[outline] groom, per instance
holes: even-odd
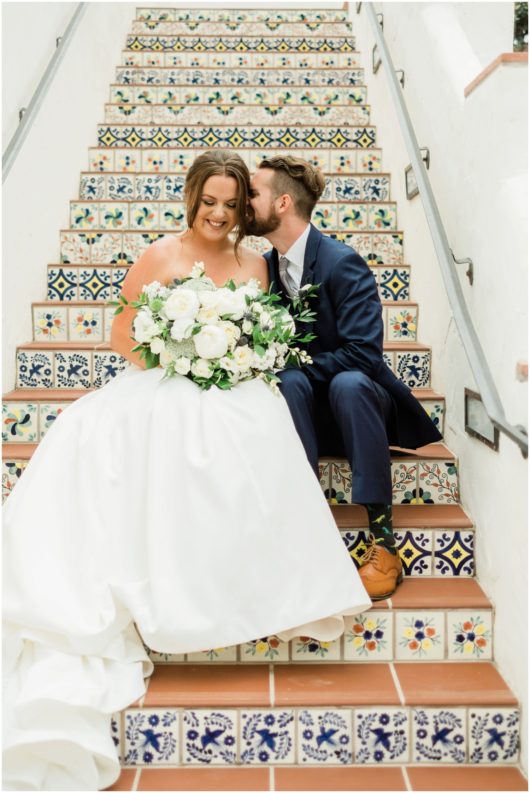
[[[287,155],[263,160],[252,179],[251,217],[247,233],[266,237],[274,247],[266,255],[272,287],[287,302],[306,284],[319,284],[317,295],[309,304],[317,316],[310,330],[316,337],[307,347],[313,363],[281,372],[281,391],[287,402],[310,463],[318,477],[318,456],[345,454],[352,469],[352,501],[364,505],[368,514],[370,543],[361,563],[360,573],[364,586],[373,600],[389,597],[402,579],[402,566],[392,529],[392,495],[389,444],[412,449],[439,440],[441,436],[426,413],[405,384],[398,380],[383,360],[383,334],[382,309],[375,280],[364,259],[348,246],[324,235],[310,223],[311,214],[326,185],[322,173],[306,161]]]

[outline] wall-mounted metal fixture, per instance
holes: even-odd
[[[356,5],[356,13],[359,14],[361,10],[362,4],[362,2],[357,2]]]
[[[61,42],[63,37],[61,36],[60,36],[56,38],[56,48],[58,48]]]
[[[420,148],[420,152],[422,156],[422,159],[424,163],[427,170],[429,170],[430,164],[430,151],[429,149],[425,147],[426,148]]]
[[[380,13],[376,15],[380,25],[381,29],[384,30],[384,15],[381,13]]]
[[[453,259],[456,264],[467,264],[468,268],[466,272],[466,275],[469,281],[470,285],[473,285],[474,275],[474,268],[473,261],[469,258],[457,259],[451,248],[451,254]]]
[[[26,106],[19,109],[19,122],[23,120],[22,119],[27,110]]]
[[[499,449],[499,430],[490,419],[485,409],[480,394],[469,389],[465,388],[465,429],[468,434],[482,442],[495,451]]]
[[[399,77],[399,81],[403,89],[405,86],[405,75],[404,70],[396,70],[396,73]]]
[[[412,199],[415,196],[419,194],[419,190],[413,168],[410,163],[405,169],[405,180],[406,196],[408,200]]]
[[[374,74],[376,74],[382,62],[378,51],[377,44],[375,44],[372,50],[372,70]]]

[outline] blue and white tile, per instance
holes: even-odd
[[[422,406],[430,417],[436,427],[443,436],[444,433],[445,402],[442,400],[422,400]]]
[[[298,711],[298,737],[297,742],[298,764],[350,764],[352,760],[352,711],[348,709],[308,709]]]
[[[128,268],[114,268],[112,272],[112,299],[115,300],[117,299],[121,291],[123,284],[128,272]]]
[[[404,574],[408,576],[431,576],[433,563],[433,540],[431,531],[397,530],[394,533],[398,550],[404,567]]]
[[[164,176],[164,189],[162,198],[167,201],[174,201],[183,202],[184,188],[185,178],[182,176],[176,175]]]
[[[87,389],[91,387],[92,383],[92,352],[82,350],[72,351],[57,351],[55,355],[55,375],[54,388],[68,388]]]
[[[89,155],[90,159],[90,171],[95,172],[112,172],[114,169],[115,153],[112,149],[105,148],[101,149],[90,149]]]
[[[186,657],[188,661],[196,663],[219,662],[233,662],[237,661],[237,645],[223,648],[213,648],[208,650],[191,653],[188,653]]]
[[[356,201],[363,200],[362,183],[360,177],[351,175],[353,176],[339,176],[335,177],[335,192],[337,201]]]
[[[115,152],[115,166],[114,170],[120,172],[137,172],[141,170],[141,161],[140,159],[141,155],[140,151],[134,150],[126,150],[120,149]]]
[[[396,375],[410,388],[430,388],[430,352],[406,352],[396,351]]]
[[[164,197],[164,188],[166,177],[161,174],[154,173],[149,175],[138,175],[136,178],[136,185],[135,190],[137,201],[147,201],[162,200]]]
[[[111,231],[127,229],[129,226],[129,204],[122,201],[113,201],[111,202],[103,202],[98,206],[100,207],[99,222],[100,227]]]
[[[366,552],[368,539],[368,531],[360,530],[361,531],[351,530],[341,531],[341,536],[347,550],[356,566],[358,567],[362,558]]]
[[[386,318],[385,325],[387,334],[386,337],[389,341],[417,341],[418,313],[418,306],[408,306],[404,307],[397,305],[395,306],[386,308],[384,313]]]
[[[237,711],[233,710],[226,711],[188,710],[183,713],[183,763],[187,765],[203,765],[207,764],[220,765],[231,765],[236,763],[238,754],[237,741]]]
[[[180,231],[186,228],[186,215],[183,205],[173,202],[166,203],[162,202],[159,208],[159,216],[160,220],[159,227],[165,230]]]
[[[295,713],[291,710],[269,710],[265,711],[255,710],[242,711],[240,715],[240,763],[245,764],[260,765],[275,764],[295,764]]]
[[[354,762],[361,764],[379,764],[408,762],[410,756],[409,737],[409,715],[407,711],[393,708],[372,708],[368,710],[355,709],[353,713],[354,743]]]
[[[111,731],[111,736],[113,743],[116,748],[120,762],[123,760],[123,747],[122,724],[122,714],[118,712],[111,715],[111,723],[110,727]]]
[[[361,662],[382,661],[391,661],[393,657],[393,623],[392,614],[388,611],[379,611],[371,610],[347,619],[344,637],[344,660]]]
[[[114,352],[100,352],[94,351],[94,365],[93,384],[95,388],[99,388],[105,385],[109,382],[125,367],[126,361],[122,356]]]
[[[70,227],[73,229],[93,229],[99,227],[99,203],[71,203],[70,210]]]
[[[337,228],[343,231],[365,231],[368,227],[368,207],[364,204],[346,204],[342,203],[337,206]]]
[[[134,200],[136,196],[135,191],[135,176],[132,174],[112,174],[107,177],[107,199],[113,201],[126,201]]]
[[[106,199],[106,181],[104,176],[97,174],[92,174],[88,175],[82,175],[80,182],[80,192],[79,196],[82,201],[96,200],[99,201]]]
[[[179,751],[179,741],[178,737],[179,717],[177,711],[165,709],[137,709],[129,708],[125,713],[123,744],[124,760],[124,766],[151,765],[178,765]]]
[[[401,661],[430,660],[428,661],[443,660],[445,655],[445,627],[444,612],[424,611],[425,612],[416,611],[396,612],[395,619],[396,648],[395,655],[396,660]]]
[[[469,762],[475,764],[495,764],[516,763],[518,759],[520,738],[519,733],[520,727],[519,710],[512,708],[470,708],[468,712],[468,730]]]
[[[434,530],[434,575],[439,576],[449,576],[472,577],[475,572],[474,557],[475,533],[470,530],[457,531],[453,530]]]
[[[78,272],[77,268],[67,267],[61,268],[48,267],[47,276],[47,299],[53,301],[69,301],[76,300],[78,296]]]
[[[465,708],[454,708],[441,710],[432,708],[413,709],[412,739],[413,743],[412,762],[433,764],[440,763],[460,764],[466,762],[467,725]]]
[[[394,203],[369,205],[367,205],[368,215],[368,223],[367,227],[372,230],[395,230],[397,226],[397,219],[396,206]]]
[[[26,388],[49,388],[53,387],[54,369],[53,353],[35,351],[33,350],[18,351],[17,356],[17,387]]]
[[[38,442],[39,438],[39,426],[38,405],[26,402],[15,402],[3,402],[2,407],[2,443],[31,443]]]
[[[493,644],[492,611],[472,611],[450,611],[447,615],[447,624],[448,656],[449,660],[457,661],[468,660],[475,661],[479,659],[486,660],[493,660]]]
[[[105,301],[110,299],[111,291],[111,284],[112,272],[111,267],[87,267],[79,270],[78,276],[79,284],[79,299],[86,301]]]

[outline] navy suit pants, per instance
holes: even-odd
[[[359,504],[374,503],[392,504],[391,466],[386,429],[386,424],[393,407],[393,399],[384,388],[359,371],[345,371],[338,374],[327,385],[313,384],[301,369],[291,368],[279,373],[281,379],[280,390],[287,402],[296,428],[304,446],[309,461],[318,478],[318,456],[345,456],[349,461],[352,471],[352,501]]]

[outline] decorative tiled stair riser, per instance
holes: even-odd
[[[240,125],[249,123],[267,125],[271,123],[294,124],[300,122],[306,124],[317,124],[324,123],[338,125],[343,124],[348,114],[350,124],[360,126],[370,124],[370,107],[358,105],[347,107],[347,114],[341,106],[292,105],[252,105],[248,106],[238,105],[227,106],[216,104],[207,105],[212,122]],[[142,125],[151,124],[170,125],[176,123],[194,124],[203,107],[197,105],[168,103],[134,105],[127,103],[122,105],[112,104],[105,105],[104,120],[106,124],[129,124]]]
[[[285,23],[277,24],[269,22],[251,21],[217,22],[198,23],[190,29],[190,23],[173,21],[150,21],[137,19],[133,21],[130,34],[143,36],[155,33],[159,36],[187,36],[194,35],[196,39],[214,36],[224,38],[228,35],[235,33],[242,37],[260,37],[279,36]],[[300,38],[316,34],[320,37],[327,38],[345,37],[351,39],[351,26],[345,23],[325,22],[315,24],[299,22],[289,22],[288,27],[288,36]]]
[[[114,307],[102,305],[102,302],[58,304],[49,302],[33,305],[33,341],[110,341],[110,330],[114,315]],[[383,305],[384,341],[416,341],[418,322],[418,305],[410,303],[396,305],[394,302],[391,306]]]
[[[114,297],[119,290],[129,267],[154,240],[160,238],[164,234],[144,232],[123,233],[123,251],[119,235],[110,235],[97,232],[83,233],[63,232],[62,237],[64,259],[68,260],[78,255],[85,264],[48,265],[48,289],[47,296],[49,301],[84,301],[105,303],[109,298],[110,288]],[[382,265],[370,267],[378,286],[379,295],[382,301],[395,301],[400,305],[409,298],[410,267],[405,265],[395,267]],[[390,243],[390,251],[395,250],[394,241],[387,239],[382,241]],[[377,261],[381,254],[372,254]],[[109,266],[102,265],[102,260],[107,262]],[[373,238],[368,238],[367,243],[371,243]]]
[[[225,31],[225,35],[216,35],[210,32],[206,35],[174,35],[148,32],[142,35],[127,35],[125,49],[135,52],[144,51],[179,53],[185,51],[196,53],[210,52],[221,55],[230,52],[235,52],[239,54],[255,52],[260,54],[269,53],[301,53],[305,55],[317,53],[328,55],[332,53],[351,53],[355,51],[355,39],[350,36],[323,37],[319,34],[296,36],[289,30],[288,35],[275,35],[268,31],[266,35],[249,37]]]
[[[110,103],[121,106],[123,104],[168,104],[221,105],[225,106],[238,105],[252,106],[275,105],[288,106],[349,107],[360,105],[367,105],[367,90],[365,86],[352,87],[339,91],[325,87],[305,88],[307,87],[282,88],[231,86],[202,86],[176,85],[168,87],[154,86],[134,86],[112,85],[110,93]]]
[[[308,12],[292,9],[241,9],[226,11],[218,8],[190,10],[148,7],[150,8],[137,8],[137,20],[147,20],[151,22],[162,21],[181,21],[193,26],[196,24],[214,22],[222,22],[229,27],[244,22],[265,22],[269,24],[281,24],[285,22],[302,23],[317,26],[321,23],[349,23],[348,12],[343,10],[329,9],[323,10],[319,9]]]
[[[157,173],[166,171],[177,174],[185,174],[197,155],[191,148],[173,147],[169,149],[161,149],[154,147],[148,150],[135,149],[103,148],[89,149],[90,172],[145,173]],[[382,167],[382,150],[377,148],[366,150],[351,149],[345,150],[330,148],[302,148],[297,150],[296,156],[306,160],[322,170],[325,174],[351,177],[357,174],[380,174]],[[274,148],[263,150],[257,149],[239,149],[237,153],[251,170],[255,169],[263,159],[286,153],[284,148]]]
[[[199,709],[187,710],[145,707],[114,715],[112,732],[124,766],[141,766],[300,765],[343,765],[413,763],[445,764],[472,763],[505,764],[518,762],[520,714],[517,708],[417,708],[411,707],[353,708],[295,708]]]
[[[135,230],[139,229],[180,231],[186,228],[186,211],[185,204],[174,200],[169,202],[153,201],[134,202],[126,200],[119,201],[115,200],[107,203],[97,201],[85,202],[70,202],[70,223],[72,229],[89,230]],[[373,202],[365,203],[355,202],[344,203],[320,201],[313,210],[312,221],[319,230],[346,233],[353,231],[397,231],[397,222],[396,202]]]
[[[162,166],[166,166],[168,158],[165,154],[156,152],[149,155],[149,170],[139,174],[123,172],[107,173],[81,173],[80,196],[81,201],[182,201],[185,176],[165,171]],[[360,174],[345,176],[327,176],[324,192],[321,197],[321,202],[387,202],[390,194],[390,176],[386,174]],[[353,208],[357,208],[357,204],[347,204]]]
[[[139,85],[150,86],[161,85],[220,86],[264,86],[270,88],[277,86],[289,87],[305,86],[348,87],[364,85],[364,71],[360,69],[328,69],[308,70],[307,67],[282,65],[279,69],[253,69],[246,66],[238,67],[234,64],[231,68],[221,67],[202,67],[198,70],[182,63],[179,67],[123,66],[117,67],[115,82],[125,85]],[[130,56],[134,60],[159,60],[148,54],[141,54],[137,56]],[[190,60],[189,54],[179,56],[179,60]]]
[[[125,360],[122,356],[112,352],[106,342],[101,342],[98,350],[94,345],[76,346],[76,342],[62,342],[71,346],[62,348],[60,343],[56,342],[56,348],[50,349],[51,342],[34,342],[17,350],[17,388],[84,388],[99,387],[122,370]],[[431,355],[429,350],[416,343],[408,342],[399,349],[400,342],[386,342],[385,360],[397,377],[411,388],[430,388]],[[106,299],[110,299],[110,286],[105,295]]]
[[[200,69],[204,68],[217,69],[254,69],[258,70],[273,69],[307,69],[313,72],[322,69],[326,71],[359,71],[359,56],[356,52],[340,53],[335,52],[325,53],[283,53],[229,52],[223,53],[213,52],[177,52],[171,51],[159,52],[146,49],[142,52],[126,51],[122,52],[121,66],[132,68],[176,69],[185,68]]]

